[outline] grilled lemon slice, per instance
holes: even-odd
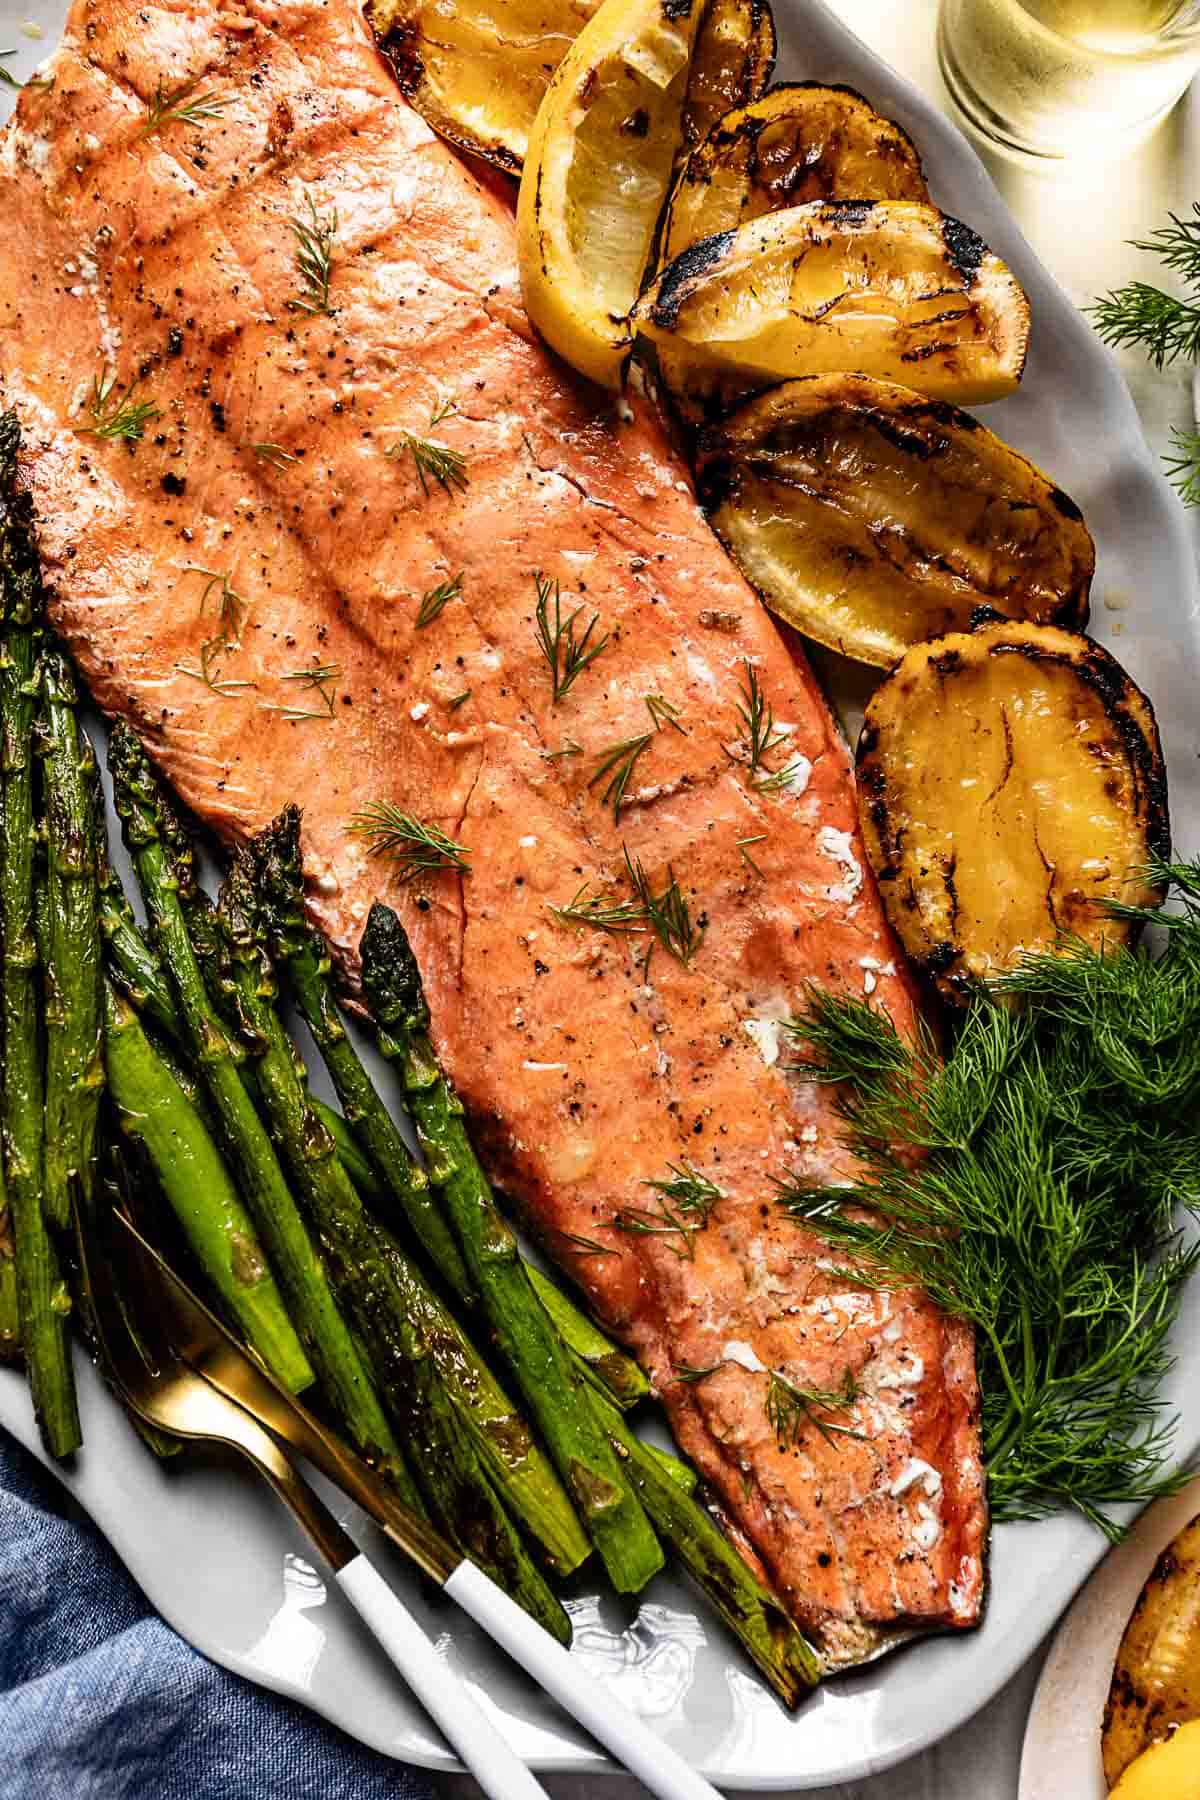
[[[1163,897],[1142,872],[1153,859],[1167,856],[1170,842],[1163,757],[1150,703],[1106,650],[1090,639],[1052,626],[1003,620],[921,644],[909,650],[869,700],[857,753],[858,797],[864,842],[890,923],[915,964],[951,1002],[968,999],[976,982],[999,976],[1029,951],[1053,951],[1064,932],[1095,947],[1128,941],[1135,927],[1102,904],[1158,905]]]
[[[890,667],[912,644],[967,626],[976,607],[1079,629],[1085,625],[1096,552],[1078,508],[1052,481],[968,414],[898,386],[855,375],[817,376],[778,385],[701,437],[698,470],[700,496],[712,524],[765,603],[809,637],[859,661]]]
[[[518,249],[526,312],[550,345],[580,372],[609,387],[619,387],[632,338],[628,317],[641,287],[681,139],[681,123],[693,53],[704,13],[703,0],[605,0],[557,68],[534,121],[517,204]]]
[[[908,386],[931,397],[962,404],[992,401],[1013,391],[1024,368],[1029,328],[1028,300],[1012,273],[968,227],[919,202],[814,202],[776,212],[694,244],[668,265],[642,297],[634,312],[635,328],[711,376],[714,386],[733,375],[748,389],[805,374],[859,372]]]
[[[697,240],[734,228],[775,210],[819,200],[855,199],[929,201],[918,151],[902,128],[875,111],[864,98],[849,88],[804,83],[779,85],[750,104],[728,112],[690,156],[671,194],[660,259],[664,266]]]
[[[518,173],[527,150],[529,130],[553,72],[601,0],[459,0],[449,7],[438,0],[367,0],[365,16],[407,99],[444,138],[510,172]]]
[[[774,66],[777,44],[774,20],[767,0],[709,0],[692,67],[681,125],[683,153],[694,151],[729,109],[741,107],[759,97],[768,86]]]
[[[1170,1738],[1143,1752],[1111,1791],[1113,1800],[1200,1800],[1200,1721],[1194,1721],[1184,1725]]]
[[[1200,1794],[1200,1721],[1200,1698],[1200,1517],[1180,1532],[1157,1560],[1129,1620],[1118,1651],[1102,1731],[1103,1766],[1108,1783],[1122,1793],[1150,1796],[1165,1795],[1169,1789],[1156,1787],[1148,1771],[1161,1768],[1149,1747],[1165,1740],[1175,1743],[1189,1733],[1192,1741],[1192,1767]]]

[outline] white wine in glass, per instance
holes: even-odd
[[[1181,95],[1200,60],[1200,0],[942,0],[939,28],[939,55],[950,94],[970,124],[997,147],[1027,159],[1117,155],[1153,128]]]

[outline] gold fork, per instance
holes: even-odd
[[[304,1455],[376,1520],[388,1536],[565,1709],[663,1800],[719,1800],[716,1790],[477,1568],[385,1489],[369,1466],[286,1392],[228,1332],[122,1213],[113,1209],[101,1242],[99,1225],[79,1232],[80,1257],[99,1343],[111,1377],[130,1409],[145,1422],[179,1438],[220,1442],[237,1450],[265,1477],[314,1542],[342,1589],[478,1781],[497,1800],[547,1800],[544,1791],[438,1655],[402,1603],[303,1478],[282,1444]]]

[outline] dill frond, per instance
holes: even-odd
[[[465,453],[431,438],[405,430],[400,432],[394,442],[387,446],[384,453],[393,460],[410,455],[424,495],[428,497],[431,479],[448,492],[453,488],[463,491],[470,485]],[[453,403],[446,403],[432,410],[427,430],[432,430],[455,410]]]
[[[569,1246],[575,1254],[586,1257],[614,1255],[619,1253],[610,1246],[602,1245],[595,1240],[582,1235],[558,1228],[552,1228],[555,1236]]]
[[[199,124],[220,117],[232,102],[230,97],[223,97],[212,91],[196,95],[202,77],[196,77],[173,90],[165,90],[161,77],[157,81],[155,94],[147,104],[147,117],[138,136],[145,137],[162,128],[175,123]]]
[[[1186,431],[1175,426],[1171,431],[1172,450],[1163,457],[1165,474],[1187,506],[1200,505],[1200,430]]]
[[[674,1364],[672,1370],[674,1377],[685,1384],[690,1385],[696,1384],[715,1373],[724,1365],[719,1362],[706,1366],[701,1366],[685,1364]]]
[[[371,838],[370,854],[388,856],[400,866],[402,882],[409,882],[424,874],[451,868],[463,872],[469,871],[469,851],[434,824],[425,823],[387,802],[371,802],[354,816],[348,827],[351,832]]]
[[[435,621],[450,601],[460,597],[463,591],[464,574],[461,570],[457,575],[451,577],[427,591],[423,596],[417,613],[416,624],[417,628],[424,628]]]
[[[647,1208],[629,1207],[619,1209],[614,1216],[614,1227],[630,1234],[680,1239],[678,1244],[672,1242],[665,1246],[681,1259],[695,1260],[695,1237],[704,1229],[716,1205],[722,1197],[721,1190],[684,1160],[679,1165],[668,1164],[669,1177],[643,1182],[658,1196],[655,1205]]]
[[[135,442],[143,439],[146,425],[160,415],[160,408],[151,401],[134,401],[133,396],[140,377],[126,386],[119,384],[116,373],[105,364],[94,379],[89,404],[92,425],[76,427],[77,435],[93,435],[102,439]]]
[[[240,643],[241,628],[250,605],[232,586],[227,572],[219,572],[197,565],[187,565],[184,572],[197,574],[205,578],[199,604],[200,617],[205,615],[210,595],[216,590],[219,621],[219,636],[234,648]]]
[[[15,49],[10,48],[0,52],[0,84],[19,91],[24,85],[10,70],[3,66],[3,59],[14,57],[17,53]]]
[[[760,843],[767,840],[767,833],[761,833],[736,840],[736,846],[743,861],[760,879],[765,879],[762,869],[750,854],[750,846]]]
[[[280,680],[302,684],[320,697],[321,709],[266,704],[263,709],[279,712],[285,719],[295,722],[310,720],[322,721],[334,718],[337,683],[343,673],[339,664],[327,664],[285,672]]]
[[[632,859],[627,848],[624,853],[626,868],[636,896],[641,905],[646,923],[660,944],[686,967],[703,943],[704,922],[692,922],[689,907],[676,879],[672,868],[668,867],[667,884],[660,894],[655,894],[640,859]]]
[[[668,725],[682,735],[689,735],[683,725],[678,722],[681,716],[681,710],[658,693],[651,693],[644,696],[644,702],[656,731],[663,729],[664,725]]]
[[[584,883],[569,902],[561,906],[550,905],[548,909],[559,922],[568,925],[586,925],[615,934],[644,932],[647,928],[645,908],[639,900],[609,900],[600,895],[588,895],[588,884]]]
[[[828,1416],[832,1413],[850,1414],[860,1391],[851,1372],[847,1369],[842,1388],[834,1389],[798,1385],[774,1369],[769,1375],[766,1404],[767,1417],[781,1448],[796,1448],[807,1426],[812,1425],[828,1443],[835,1443],[835,1434],[860,1439],[865,1435],[851,1426],[837,1424]]]
[[[614,821],[619,821],[629,781],[638,760],[653,740],[654,731],[622,741],[603,754],[587,784],[589,790],[607,778],[601,799],[603,805],[612,805]]]
[[[756,777],[756,785],[766,785],[767,780],[772,779],[765,770],[765,759],[773,750],[786,741],[788,732],[776,732],[773,709],[763,696],[755,666],[745,659],[746,682],[741,688],[743,699],[736,708],[745,728],[745,736],[741,743],[751,775]]]
[[[282,473],[290,466],[298,463],[300,459],[294,454],[287,451],[274,442],[258,442],[245,445],[259,460],[278,472]]]
[[[453,711],[457,710],[471,698],[472,690],[467,689],[452,697],[447,703],[448,710]]]
[[[552,684],[552,704],[557,705],[569,692],[575,681],[608,644],[609,638],[604,634],[593,640],[593,634],[599,624],[599,615],[595,613],[580,637],[575,629],[584,609],[580,606],[564,620],[562,616],[560,584],[556,578],[553,583],[538,570],[533,577],[537,599],[535,611],[537,641],[550,671]],[[550,616],[551,596],[553,600],[553,621]]]
[[[1200,353],[1200,302],[1174,296],[1144,282],[1134,282],[1104,296],[1087,309],[1102,340],[1111,347],[1138,346],[1143,347],[1156,368],[1160,370],[1180,359],[1192,360]]]
[[[288,300],[289,309],[314,316],[330,314],[330,288],[333,250],[338,228],[337,208],[321,219],[311,193],[305,191],[308,217],[292,216],[288,221],[295,239],[295,264],[302,292]]]
[[[231,697],[244,690],[256,686],[254,682],[247,679],[230,679],[220,675],[220,660],[234,648],[225,637],[217,636],[201,644],[199,667],[194,669],[177,662],[174,667],[180,673],[201,684],[218,697]]]
[[[867,1283],[921,1286],[940,1307],[974,1324],[982,1395],[985,1452],[995,1517],[1035,1517],[1068,1503],[1114,1537],[1110,1508],[1172,1490],[1171,1435],[1157,1392],[1170,1359],[1168,1336],[1199,1254],[1177,1236],[1177,1208],[1200,1205],[1200,863],[1154,869],[1173,883],[1177,911],[1112,908],[1166,926],[1166,949],[1096,949],[1068,939],[1054,952],[1027,956],[996,984],[1006,1002],[1020,997],[1020,1012],[981,993],[971,1005],[944,1062],[929,1034],[902,1039],[885,1013],[861,1001],[811,993],[792,1031],[807,1054],[797,1072],[840,1085],[837,1103],[865,1175],[841,1189],[816,1188],[801,1178],[781,1185],[781,1204],[801,1225],[843,1253]]]
[[[1193,203],[1192,216],[1188,218],[1172,213],[1168,213],[1168,223],[1151,233],[1149,238],[1132,241],[1134,248],[1155,254],[1165,265],[1181,275],[1187,281],[1200,284],[1200,203]]]
[[[573,740],[567,739],[557,751],[542,751],[541,754],[546,761],[552,762],[583,754],[583,747]]]

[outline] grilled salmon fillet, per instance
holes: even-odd
[[[830,1094],[791,1076],[779,1026],[809,982],[876,997],[903,1027],[914,1004],[859,847],[850,761],[811,674],[708,533],[684,473],[641,401],[611,403],[573,379],[535,339],[521,311],[511,212],[408,110],[349,0],[80,0],[46,72],[54,88],[24,93],[0,147],[0,363],[5,401],[20,411],[57,621],[103,709],[130,718],[187,803],[229,840],[254,832],[291,800],[302,803],[312,911],[353,974],[356,943],[374,896],[398,906],[424,968],[439,1049],[469,1108],[489,1170],[652,1377],[680,1443],[718,1493],[744,1547],[833,1660],[853,1660],[895,1627],[973,1624],[981,1607],[986,1519],[971,1338],[919,1294],[861,1287],[776,1205],[776,1179],[835,1180],[848,1167]],[[696,946],[686,962],[644,930],[614,934],[555,915],[579,894],[629,900],[626,850],[658,897],[675,882]],[[371,801],[389,802],[465,844],[471,867],[409,881],[347,823]],[[597,654],[557,697],[535,607],[553,581]],[[767,1412],[772,1370],[802,1391],[854,1388],[843,1411],[796,1407],[782,1441]],[[781,740],[751,768],[744,710],[751,666]],[[715,1191],[687,1213],[657,1186],[692,1173]],[[298,265],[302,226],[328,251],[328,292]],[[611,779],[643,736],[621,796]],[[429,438],[463,459],[429,461]]]

